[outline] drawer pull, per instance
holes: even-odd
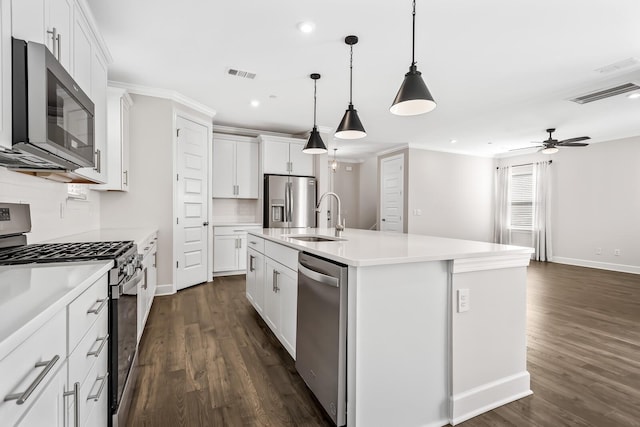
[[[80,422],[80,418],[79,395],[79,389],[80,383],[75,381],[73,391],[64,392],[62,396],[67,397],[73,395],[74,397],[74,427],[79,427]]]
[[[257,241],[249,241],[250,244],[255,245],[257,244]]]
[[[96,382],[101,380],[101,383],[99,388],[96,394],[92,395],[87,396],[87,400],[89,400],[93,399],[94,401],[98,401],[103,391],[105,385],[107,381],[106,381],[109,374],[107,371],[104,376],[100,377],[97,377]]]
[[[87,353],[87,357],[92,356],[99,357],[109,337],[109,334],[108,334],[104,336],[104,337],[96,339],[96,342],[101,341],[102,341],[98,348],[94,351],[90,351]]]
[[[101,300],[97,300],[95,304],[87,311],[87,314],[94,314],[98,315],[102,310],[105,306],[108,301],[108,298],[106,298]],[[94,307],[98,304],[99,304],[97,308]]]
[[[35,368],[41,367],[45,367],[43,371],[39,374],[24,392],[20,393],[16,393],[7,395],[4,399],[4,401],[9,401],[17,399],[16,404],[20,405],[26,402],[26,401],[34,391],[37,387],[43,380],[60,358],[60,355],[55,355],[51,360],[44,362],[38,362],[35,364]]]

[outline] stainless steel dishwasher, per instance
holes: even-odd
[[[296,349],[296,369],[322,406],[337,426],[346,426],[346,337],[347,315],[347,266],[306,253],[299,253],[298,277],[298,295]]]

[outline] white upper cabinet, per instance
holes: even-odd
[[[97,183],[107,183],[107,92],[107,66],[101,54],[97,50],[90,56],[90,92],[88,92],[94,104],[94,167],[76,169],[75,173]]]
[[[213,148],[213,175],[212,192],[214,198],[237,198],[258,199],[259,180],[258,161],[259,154],[258,145],[253,138],[228,135],[214,135]]]
[[[293,138],[288,138],[260,135],[262,155],[262,168],[264,174],[295,175],[314,176],[314,156],[302,152],[306,141]]]
[[[290,154],[291,174],[295,175],[314,176],[314,155],[303,153],[302,150],[307,142],[302,143],[291,143],[289,147],[290,149],[289,156]]]
[[[89,95],[95,103],[91,91],[91,86],[92,80],[91,76],[92,68],[92,41],[88,23],[85,18],[80,9],[76,6],[74,15],[73,38],[73,76],[75,81],[79,84],[83,91]]]
[[[12,108],[11,99],[11,0],[0,0],[0,103],[0,149],[5,148],[10,149],[12,145],[12,135],[11,112]]]
[[[46,27],[46,35],[45,33],[46,44],[67,71],[71,71],[72,22],[74,10],[73,9],[73,0],[48,0],[46,5],[48,8],[44,14],[49,17]]]
[[[129,115],[130,109],[133,104],[133,100],[125,89],[113,87],[108,87],[107,94],[107,184],[97,186],[93,189],[104,190],[128,191],[130,182],[129,159]]]
[[[13,36],[20,39],[41,43],[46,45],[70,74],[73,74],[71,67],[73,28],[72,22],[74,13],[74,0],[14,0],[12,6],[12,16]]]

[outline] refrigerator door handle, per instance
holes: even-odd
[[[289,182],[288,184],[287,182],[288,192],[289,201],[288,206],[288,211],[287,213],[288,217],[287,221],[292,223],[293,209],[293,196],[292,192],[293,188],[293,183]]]

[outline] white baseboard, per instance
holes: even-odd
[[[156,291],[154,295],[159,296],[171,295],[176,293],[175,286],[172,284],[161,284],[156,287]]]
[[[569,258],[563,257],[559,257],[553,256],[552,262],[571,265],[607,270],[621,272],[636,274],[640,274],[640,266],[635,266],[602,262],[578,259]]]
[[[237,271],[233,271],[215,272],[213,273],[213,277],[219,277],[235,275],[239,275],[246,274],[246,270],[241,270]]]
[[[451,425],[456,425],[476,416],[496,408],[503,405],[533,394],[530,388],[530,374],[526,371],[516,375],[510,376],[463,392],[453,396],[451,400],[451,416],[450,421]]]

